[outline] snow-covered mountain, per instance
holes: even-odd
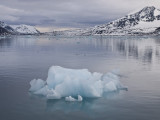
[[[16,34],[16,33],[13,28],[1,21],[0,22],[0,35],[14,34]]]
[[[0,22],[0,35],[6,35],[11,34],[15,35],[19,34],[26,35],[31,34],[29,35],[40,34],[40,33],[35,27],[28,25],[8,25],[1,21]]]
[[[117,35],[134,34],[155,34],[159,33],[160,25],[160,10],[155,8],[156,7],[152,6],[150,7],[146,7],[139,11],[135,13],[126,15],[126,16],[117,20],[111,22],[107,24],[103,25],[96,26],[89,31],[90,34],[94,34],[95,35],[99,34],[110,35]]]
[[[51,34],[56,35],[63,35],[67,36],[82,35],[149,35],[151,34],[160,35],[160,9],[158,9],[153,6],[148,6],[136,12],[132,13],[129,14],[124,17],[121,18],[106,24],[96,26],[91,28],[84,29],[80,29],[61,31],[55,31]],[[3,22],[0,22],[0,34],[20,34],[24,35],[29,34],[38,34],[40,33],[35,27],[27,25],[8,25]]]
[[[11,26],[17,33],[22,34],[39,34],[40,33],[34,26],[26,25],[22,24],[24,25],[11,25]]]
[[[149,6],[151,7],[146,7],[137,12],[126,15],[126,16],[111,22],[106,24],[96,26],[92,28],[77,30],[62,31],[58,31],[54,32],[54,35],[63,35],[61,34],[68,35],[137,35],[160,34],[160,9],[155,8],[154,6]]]

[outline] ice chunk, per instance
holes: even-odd
[[[43,95],[44,97],[47,93],[48,95],[48,86],[47,85],[42,88],[32,93],[39,95]]]
[[[78,99],[73,98],[72,96],[66,97],[65,96],[65,101],[74,102],[74,101],[81,102],[83,100],[82,96],[78,95]]]
[[[44,87],[46,82],[40,79],[36,80],[37,79],[33,79],[30,83],[31,87],[29,90],[29,91],[33,92],[37,92],[35,91],[39,90]]]
[[[79,103],[81,101],[83,101],[83,100],[82,96],[78,95],[78,99]]]
[[[60,94],[56,93],[56,91],[52,89],[53,90],[48,90],[47,97],[47,99],[60,99],[61,98]]]
[[[114,81],[113,83],[112,81],[104,85],[104,90],[105,92],[116,91],[117,89],[114,83]]]
[[[48,77],[46,81],[44,81],[40,79],[37,80],[35,79],[30,82],[31,87],[29,91],[30,91],[34,94],[41,95],[45,96],[47,99],[60,99],[64,96],[67,101],[81,101],[84,99],[81,97],[91,97],[93,98],[102,97],[103,93],[105,92],[109,92],[116,91],[122,89],[123,89],[123,85],[120,83],[119,78],[118,76],[112,73],[103,74],[95,72],[96,73],[92,73],[90,72],[86,69],[69,69],[58,66],[53,66],[49,69],[48,76]],[[78,96],[78,99],[76,99],[70,96]]]
[[[78,101],[76,99],[71,96],[67,97],[65,97],[65,101],[71,101],[69,102]]]
[[[63,68],[59,66],[55,66],[51,67],[48,73],[47,83],[49,87],[50,88],[54,88],[55,90],[55,87],[59,84],[64,83],[62,82],[66,81],[67,78],[71,79],[75,79],[78,78],[79,80],[84,79],[89,79],[91,77],[91,73],[86,69],[78,70]],[[84,77],[81,77],[82,76]]]

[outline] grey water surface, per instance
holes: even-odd
[[[160,120],[160,37],[156,36],[137,36],[139,37],[131,36],[108,36],[69,37],[35,36],[13,36],[6,38],[0,38],[0,120]],[[87,68],[92,72],[99,72],[104,73],[112,71],[119,71],[120,81],[126,86],[128,86],[128,91],[120,91],[112,93],[107,93],[103,98],[94,99],[84,98],[84,102],[67,102],[63,99],[59,100],[48,100],[41,96],[36,96],[29,93],[28,90],[30,86],[29,83],[34,78],[40,78],[46,80],[48,72],[48,70],[52,65],[56,65],[68,68],[77,69]]]

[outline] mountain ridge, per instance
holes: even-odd
[[[52,33],[56,35],[59,35],[57,34],[74,35],[141,35],[156,34],[160,35],[160,10],[156,8],[153,6],[149,6],[145,7],[139,11],[135,13],[133,13],[126,15],[125,16],[118,19],[105,24],[99,25],[96,26],[91,28],[85,29],[70,30],[65,32],[66,31],[58,31]]]
[[[40,31],[39,31],[33,26],[23,24],[19,25],[8,25],[1,21],[0,22],[0,35],[31,35],[40,34]]]
[[[48,35],[46,34],[57,36],[57,35],[72,36],[76,35],[77,36],[99,35],[160,35],[160,10],[153,6],[147,6],[134,13],[130,13],[118,19],[105,24],[95,26],[90,28],[83,29],[79,29],[60,31],[54,31],[51,33],[42,33]],[[8,34],[19,35],[28,35],[42,34],[33,26],[27,25],[21,24],[23,25],[8,25],[1,21],[0,22],[0,35]]]
[[[96,26],[91,30],[91,34],[97,35],[95,34],[112,35],[117,34],[121,35],[132,34],[130,35],[139,34],[151,34],[155,32],[158,27],[160,27],[160,11],[153,6],[150,7],[148,6],[133,14],[126,15],[126,16],[111,22],[104,25]],[[156,11],[156,16],[155,13],[155,9]],[[159,12],[157,15],[157,11]]]
[[[22,34],[38,34],[41,32],[39,31],[33,26],[22,24],[20,25],[10,25],[17,33]]]

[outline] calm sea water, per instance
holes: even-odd
[[[68,38],[60,37],[38,36],[12,36],[14,37],[0,39],[0,119],[3,120],[160,120],[160,37],[103,37],[99,36],[95,37],[72,37]],[[64,99],[60,100],[48,100],[42,97],[34,96],[29,93],[28,90],[30,86],[29,83],[32,79],[36,78],[47,79],[48,70],[52,65],[56,65],[69,68],[77,69],[86,68],[93,72],[98,72],[105,73],[114,70],[118,70],[119,72],[121,82],[128,87],[128,91],[123,91],[112,93],[108,93],[105,97],[96,99],[86,99],[81,103],[74,102],[72,103],[65,102]]]

